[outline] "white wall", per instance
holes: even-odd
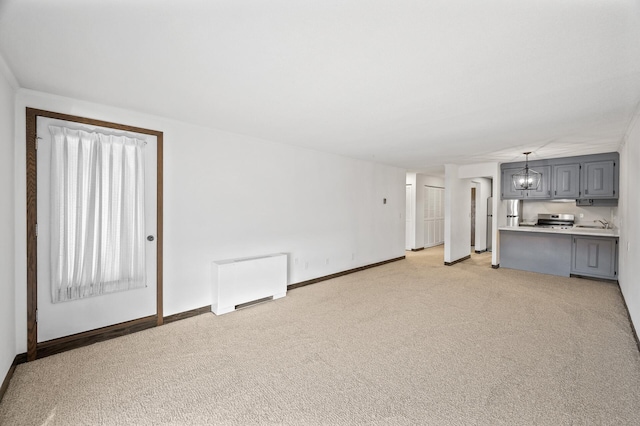
[[[640,198],[638,194],[637,184],[640,180],[640,136],[640,114],[638,114],[628,130],[626,138],[620,152],[620,197],[618,209],[620,230],[619,249],[619,284],[636,330],[640,334],[640,224],[638,220],[640,208]]]
[[[459,166],[451,164],[445,164],[445,227],[444,262],[453,262],[470,255],[471,247],[471,241],[470,234],[471,230],[470,221],[470,215],[471,203],[470,199],[471,179],[461,179],[458,172]]]
[[[105,106],[20,89],[17,99],[16,152],[17,205],[24,206],[25,189],[24,154],[24,110],[25,106],[164,131],[164,314],[169,315],[211,304],[211,261],[283,252],[289,254],[289,284],[405,255],[404,254],[405,170],[279,144]],[[25,217],[21,208],[16,218],[17,242],[16,279],[19,304],[17,308],[18,351],[26,351],[25,274]]]
[[[0,385],[4,379],[13,361],[16,354],[15,335],[16,331],[15,314],[14,243],[14,149],[13,144],[15,83],[16,82],[0,56],[0,200],[0,242],[0,304]]]

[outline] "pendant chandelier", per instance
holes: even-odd
[[[532,152],[525,152],[524,154],[526,157],[525,163],[525,167],[517,173],[512,176],[512,181],[514,186],[516,190],[523,190],[538,189],[541,179],[541,173],[529,168],[528,163],[528,155]]]

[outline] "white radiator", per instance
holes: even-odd
[[[234,311],[236,306],[268,297],[275,299],[286,296],[287,284],[287,254],[273,254],[268,256],[237,259],[233,259],[213,262],[212,311],[217,315]]]

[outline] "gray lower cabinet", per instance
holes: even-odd
[[[571,274],[593,277],[608,279],[617,279],[618,239],[609,237],[597,237],[573,236]]]
[[[572,235],[566,234],[540,233],[500,230],[500,266],[507,268],[570,277]]]
[[[500,267],[568,277],[574,275],[604,279],[617,280],[618,244],[618,237],[585,236],[579,235],[500,230]]]

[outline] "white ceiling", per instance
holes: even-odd
[[[433,171],[443,164],[522,160],[522,151],[533,151],[532,159],[617,150],[640,101],[640,0],[201,0],[8,0],[0,0],[0,51],[22,87],[135,110],[274,141],[390,164],[416,171]]]

